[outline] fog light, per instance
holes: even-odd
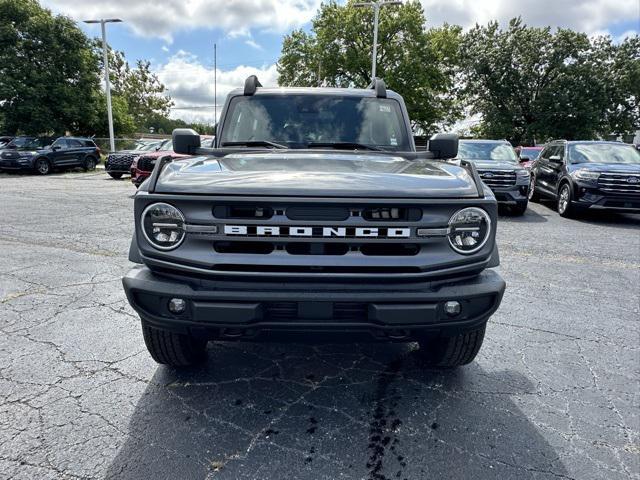
[[[461,306],[459,302],[457,301],[447,301],[444,305],[444,309],[448,316],[457,316],[461,311]]]
[[[182,299],[178,298],[172,298],[169,302],[168,308],[171,313],[178,314],[184,313],[186,309],[186,301]]]

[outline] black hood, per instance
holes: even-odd
[[[582,169],[604,173],[604,172],[619,173],[625,173],[636,174],[640,173],[640,164],[622,163],[597,163],[586,162],[582,163],[576,163],[570,164],[571,171]]]
[[[287,196],[383,197],[408,198],[473,198],[478,196],[476,186],[470,174],[464,169],[454,164],[425,160],[410,160],[391,154],[369,154],[346,152],[275,151],[262,153],[258,152],[231,154],[221,158],[199,157],[177,160],[167,165],[159,176],[155,191],[159,193],[172,193]]]

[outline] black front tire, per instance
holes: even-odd
[[[97,163],[95,158],[91,157],[87,157],[84,162],[83,169],[86,172],[95,170],[96,166]]]
[[[43,175],[47,175],[52,172],[51,171],[51,165],[49,161],[45,158],[41,158],[35,161],[35,170],[38,174]]]
[[[108,172],[108,174],[111,178],[115,179],[119,179],[122,177],[123,173],[115,172]]]
[[[155,328],[149,325],[143,319],[142,327],[145,344],[152,358],[158,363],[176,367],[184,367],[197,364],[203,362],[206,358],[206,350],[207,340],[198,339],[186,334],[180,334]]]
[[[532,202],[536,202],[536,203],[540,201],[540,197],[535,186],[535,178],[532,173],[529,189],[528,196],[528,200]]]
[[[568,183],[564,182],[561,186],[558,192],[557,209],[560,216],[567,218],[571,218],[575,216],[577,212],[577,208],[572,204],[573,198],[571,187]]]
[[[444,368],[453,368],[469,364],[474,360],[482,345],[485,333],[486,325],[481,326],[483,327],[453,336],[449,337],[439,337],[429,338],[419,341],[420,348],[419,353],[422,360],[429,366]]]

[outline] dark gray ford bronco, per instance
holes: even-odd
[[[484,186],[471,162],[445,162],[457,156],[458,141],[455,135],[432,136],[427,151],[416,152],[404,100],[378,80],[368,89],[299,88],[267,89],[252,75],[243,88],[230,92],[222,113],[214,148],[200,148],[200,136],[190,129],[173,131],[174,151],[194,156],[180,159],[161,158],[135,197],[135,233],[128,258],[138,264],[122,279],[128,300],[141,317],[144,341],[156,362],[180,367],[204,360],[207,341],[278,339],[419,342],[418,354],[431,366],[454,367],[472,362],[482,344],[487,320],[498,309],[506,284],[491,268],[500,264],[495,239],[498,206],[490,189]]]

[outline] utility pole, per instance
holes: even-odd
[[[214,126],[217,122],[217,45],[218,44],[214,43]]]
[[[106,98],[107,102],[108,122],[110,141],[110,150],[111,152],[115,151],[115,146],[113,121],[109,74],[108,53],[106,37],[106,30],[105,23],[119,23],[123,21],[120,19],[98,19],[96,20],[84,20],[84,23],[91,24],[95,24],[100,23],[101,27],[104,67]]]
[[[354,7],[359,8],[363,8],[374,7],[374,27],[373,38],[372,61],[372,72],[371,76],[373,81],[376,77],[377,48],[378,27],[379,19],[379,12],[381,7],[385,6],[398,5],[402,5],[402,1],[382,1],[378,0],[373,2],[363,3],[357,3],[353,4]]]

